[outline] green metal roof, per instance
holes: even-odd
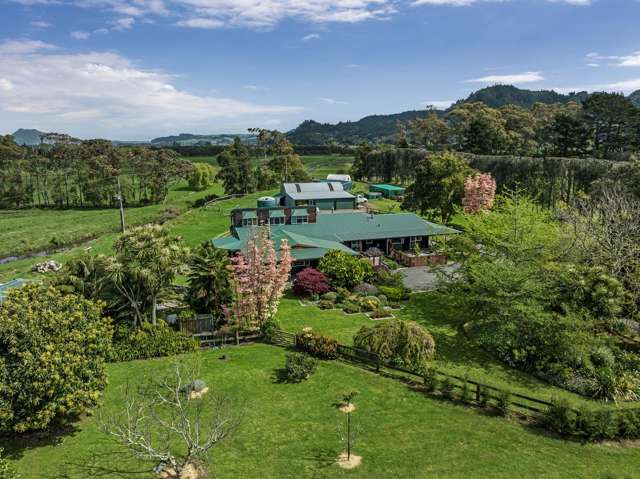
[[[308,216],[309,213],[308,212],[307,208],[296,208],[292,210],[292,216]]]
[[[381,184],[374,184],[376,185],[371,185],[370,189],[372,187],[379,189],[390,191],[404,191],[405,189],[404,187],[396,186],[397,185]]]
[[[242,214],[242,218],[243,220],[250,219],[257,219],[257,214],[255,210],[250,210],[248,211],[243,211]]]
[[[280,209],[269,210],[269,216],[270,218],[274,218],[285,217],[285,215],[284,210]]]
[[[32,281],[20,278],[18,278],[4,283],[0,283],[0,304],[7,297],[11,289],[18,288]]]

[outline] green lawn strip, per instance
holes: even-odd
[[[594,408],[607,407],[614,409],[620,407],[634,407],[636,403],[605,403],[592,401],[579,395],[549,384],[527,373],[510,367],[494,358],[464,336],[460,335],[452,325],[451,318],[457,313],[452,308],[440,301],[437,295],[430,293],[413,295],[411,301],[403,310],[393,312],[396,317],[413,320],[425,326],[432,334],[436,342],[437,358],[433,364],[439,371],[462,377],[467,375],[469,379],[498,388],[525,395],[545,401],[562,398],[567,399],[573,406]],[[346,345],[351,345],[353,336],[362,326],[370,326],[377,324],[363,314],[346,315],[340,310],[322,310],[313,305],[301,306],[298,300],[289,295],[281,303],[277,318],[283,330],[295,332],[307,326],[321,333],[334,338]]]
[[[220,351],[208,351],[193,355],[201,360],[201,377],[210,386],[210,394],[225,393],[247,412],[242,425],[231,439],[212,452],[212,470],[220,478],[260,477],[271,478],[411,478],[434,477],[458,478],[479,477],[503,478],[522,477],[566,478],[575,477],[634,477],[637,471],[637,450],[616,445],[582,444],[549,437],[513,421],[484,415],[465,407],[429,398],[401,383],[340,362],[322,362],[317,372],[300,385],[275,382],[275,371],[283,366],[285,349],[261,344],[228,348],[224,351],[232,360],[220,361]],[[12,441],[5,445],[23,479],[107,477],[118,478],[154,477],[148,469],[155,464],[142,464],[125,455],[99,432],[94,416],[81,421],[76,432],[62,437],[58,443]],[[109,365],[110,383],[104,396],[104,413],[121,410],[125,383],[137,385],[145,375],[159,375],[170,367],[172,359],[162,359]],[[363,457],[363,465],[356,470],[342,471],[332,463],[341,448],[337,426],[346,419],[333,405],[345,391],[359,390],[354,422],[361,431],[353,452]]]
[[[307,171],[315,180],[326,179],[327,174],[338,173],[343,173],[348,174],[354,159],[352,156],[340,155],[310,155],[301,157]]]

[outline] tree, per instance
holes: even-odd
[[[594,152],[602,157],[607,158],[614,154],[628,150],[636,138],[640,116],[636,107],[622,94],[601,92],[592,94],[583,102],[584,120],[592,132]]]
[[[307,296],[318,295],[326,293],[330,290],[327,277],[321,272],[312,268],[306,268],[298,273],[293,284],[293,289],[296,295],[302,297]]]
[[[351,288],[370,279],[373,274],[373,268],[369,262],[339,250],[331,250],[325,254],[319,263],[318,270],[325,274],[330,280],[333,287],[340,287]]]
[[[189,260],[188,290],[187,297],[188,302],[196,312],[211,314],[218,319],[224,318],[224,306],[230,304],[232,300],[232,291],[230,277],[231,263],[228,256],[228,251],[215,249],[210,241],[205,241],[199,248],[194,251]]]
[[[367,141],[363,141],[359,143],[355,151],[354,157],[354,161],[351,168],[351,175],[356,179],[361,179],[366,177],[365,166],[365,162],[367,157],[373,149],[371,145]]]
[[[187,179],[191,188],[198,191],[204,190],[215,182],[215,169],[210,165],[206,163],[194,163],[192,169],[189,173]]]
[[[158,225],[147,225],[131,229],[119,237],[114,244],[116,256],[108,259],[107,273],[114,286],[121,296],[126,299],[133,318],[132,323],[134,327],[141,325],[146,318],[150,316],[152,324],[156,324],[156,309],[158,298],[163,291],[170,286],[181,268],[184,264],[188,250],[182,246],[180,238],[171,234],[168,229]]]
[[[102,304],[91,301],[74,294],[64,295],[54,288],[29,284],[21,288],[12,290],[0,306],[0,422],[0,431],[19,433],[46,429],[52,426],[63,424],[75,419],[95,406],[106,383],[105,359],[109,355],[112,331],[109,319],[102,317]]]
[[[496,190],[496,183],[490,174],[478,173],[467,178],[464,184],[464,197],[462,201],[463,209],[465,213],[476,213],[490,209],[494,203]]]
[[[465,103],[456,107],[449,113],[448,118],[452,123],[455,136],[455,144],[458,150],[479,154],[501,154],[507,145],[508,139],[506,128],[506,122],[499,110],[489,107],[482,103]]]
[[[279,250],[279,260],[276,253],[273,242],[270,238],[270,229],[265,226],[257,229],[247,243],[247,248],[232,259],[233,267],[232,281],[233,301],[230,307],[224,309],[228,322],[235,327],[237,333],[243,328],[258,329],[274,317],[290,274],[292,261],[289,247],[286,240],[282,240]]]
[[[232,143],[216,158],[221,169],[215,178],[223,183],[226,194],[250,193],[256,191],[256,185],[255,176],[252,171],[248,147],[247,148],[237,136]]]
[[[134,392],[128,386],[124,394],[125,409],[119,414],[101,418],[100,424],[102,431],[140,459],[159,463],[157,470],[163,470],[172,479],[208,477],[203,467],[212,449],[233,434],[241,424],[242,414],[232,407],[231,399],[226,396],[203,392],[203,385],[194,368],[189,368],[176,361],[172,373],[158,379],[147,378],[145,385]],[[193,396],[192,391],[200,392],[202,397]]]
[[[456,154],[448,153],[443,153],[426,158],[417,166],[415,182],[407,188],[403,206],[406,210],[417,211],[424,215],[439,216],[442,221],[448,222],[455,210],[456,206],[461,204],[464,192],[465,179],[470,175],[472,171],[466,160]]]
[[[436,112],[430,111],[425,118],[417,118],[410,122],[410,126],[412,141],[431,151],[441,151],[447,148],[449,142],[450,128],[447,122],[439,117]]]
[[[299,155],[296,154],[293,145],[287,140],[283,134],[277,131],[271,131],[263,135],[263,143],[267,153],[271,158],[268,162],[269,168],[284,182],[306,182],[312,180],[306,171]]]

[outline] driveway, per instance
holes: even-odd
[[[439,268],[448,273],[452,273],[459,269],[460,265],[459,263],[453,263],[445,266],[427,267],[419,267],[401,268],[397,270],[402,272],[404,277],[403,282],[406,287],[415,292],[422,291],[428,291],[436,289],[438,282],[438,277],[433,268]]]

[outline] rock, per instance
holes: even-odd
[[[60,263],[54,260],[49,260],[41,263],[37,263],[32,266],[31,271],[43,274],[49,272],[56,272],[61,270],[62,266]]]

